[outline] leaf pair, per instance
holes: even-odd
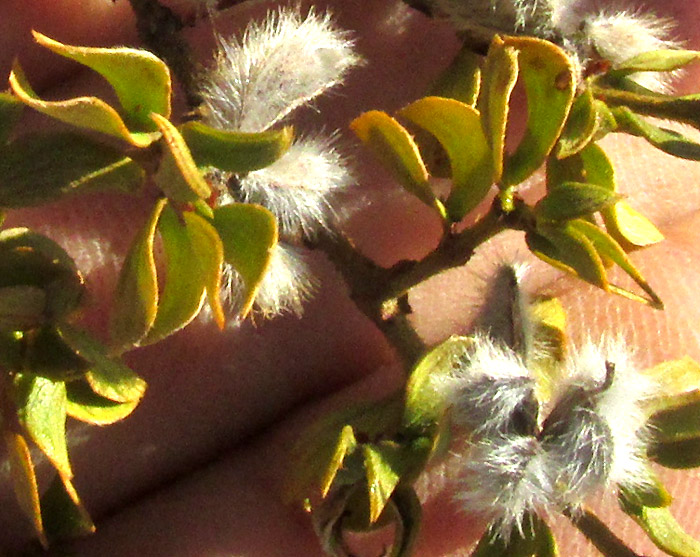
[[[256,292],[269,264],[272,249],[278,240],[275,217],[262,207],[250,204],[236,204],[219,207],[212,212],[212,219],[193,211],[179,211],[162,198],[155,206],[148,220],[135,239],[126,258],[119,278],[111,321],[112,341],[116,351],[121,352],[133,346],[154,343],[176,332],[192,321],[199,312],[206,294],[215,322],[223,329],[225,318],[220,296],[224,263],[231,264],[242,277],[246,290],[243,296],[241,316],[245,316],[252,306]],[[162,244],[165,261],[165,285],[160,290],[155,248],[157,234]]]

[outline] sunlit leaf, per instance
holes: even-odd
[[[76,133],[55,133],[51,134],[24,136],[4,147],[0,156],[0,207],[15,208],[42,204],[56,200],[68,195],[92,191],[112,190],[132,193],[144,183],[145,172],[138,164],[118,150]]]
[[[547,191],[547,195],[538,202],[534,209],[535,217],[550,221],[565,221],[590,215],[607,207],[616,202],[619,198],[615,193],[606,188],[591,184],[572,182],[565,182]]]
[[[668,507],[647,507],[627,502],[623,507],[626,513],[634,519],[649,537],[656,546],[667,554],[674,557],[700,557],[700,543],[684,531],[682,527],[676,521]]]
[[[470,44],[465,44],[450,64],[433,84],[430,88],[429,95],[453,99],[474,107],[478,96],[481,84],[481,56],[475,53]]]
[[[600,255],[609,259],[622,269],[649,297],[649,302],[653,307],[660,308],[664,306],[661,300],[641,274],[620,245],[607,233],[593,224],[583,219],[577,219],[569,223],[572,230],[582,233],[594,246],[597,251]],[[616,286],[615,285],[614,290],[617,294],[625,295],[626,291]]]
[[[18,122],[24,108],[24,104],[15,96],[5,92],[0,92],[0,146],[4,145],[7,141],[16,123]]]
[[[565,158],[577,153],[587,145],[593,138],[598,128],[599,122],[598,114],[595,107],[592,92],[589,87],[584,92],[576,98],[571,107],[570,112],[557,144],[556,151],[557,158]]]
[[[417,436],[429,434],[437,429],[442,420],[446,405],[444,399],[440,396],[437,379],[451,373],[459,357],[463,356],[470,346],[472,342],[468,337],[452,336],[431,350],[419,361],[411,372],[406,387],[406,399],[403,423],[404,428]]]
[[[67,394],[67,415],[75,419],[95,425],[108,425],[124,419],[132,413],[139,403],[139,399],[127,402],[117,402],[96,394],[86,381],[72,381],[66,384]]]
[[[645,402],[645,408],[651,413],[678,408],[684,406],[689,403],[700,402],[700,364],[690,357],[686,356],[680,359],[664,362],[646,370],[642,373],[650,376],[657,386],[656,395]]]
[[[180,131],[188,146],[196,163],[201,167],[211,166],[228,172],[243,173],[254,171],[268,166],[281,157],[288,149],[294,137],[293,128],[288,126],[283,128],[256,133],[247,133],[221,130],[210,127],[198,121],[192,121],[184,124],[180,127]]]
[[[386,113],[374,110],[365,113],[353,120],[350,126],[360,140],[372,150],[375,154],[392,172],[395,177],[404,188],[429,206],[434,208],[444,217],[444,208],[433,192],[428,181],[429,176],[415,141],[404,127]]]
[[[23,436],[19,434],[6,429],[4,433],[5,444],[10,468],[10,474],[16,498],[22,511],[31,522],[35,532],[42,546],[47,549],[48,543],[42,519],[37,481],[28,446]]]
[[[95,531],[95,526],[86,510],[78,498],[72,485],[69,481],[63,481],[57,476],[41,498],[42,515],[47,535],[50,541],[72,539],[90,534]]]
[[[156,226],[161,213],[166,203],[166,199],[161,199],[156,204],[148,220],[136,237],[127,255],[122,268],[114,297],[113,310],[110,321],[111,341],[114,348],[118,353],[138,343],[146,334],[151,327],[155,319],[158,301],[158,288],[155,261],[153,252]]]
[[[446,204],[448,213],[452,221],[457,222],[478,205],[486,195],[492,184],[493,173],[491,152],[481,126],[480,115],[474,108],[458,101],[439,97],[426,97],[415,102],[402,109],[399,114],[434,135],[446,152],[450,160],[452,184],[452,191]]]
[[[505,47],[514,49],[517,53],[519,71],[526,91],[528,118],[524,136],[513,154],[506,159],[502,181],[505,186],[515,185],[522,182],[542,165],[558,139],[566,121],[574,96],[575,89],[574,70],[568,55],[549,41],[530,37],[508,37],[504,43]]]
[[[151,117],[162,133],[167,150],[163,157],[155,177],[156,184],[169,198],[182,203],[194,202],[198,199],[208,199],[211,194],[211,188],[196,165],[187,145],[177,128],[165,118],[153,112]]]
[[[268,268],[273,249],[277,242],[277,222],[273,215],[266,209],[260,206],[252,204],[232,204],[216,208],[213,224],[220,236],[223,246],[225,261],[233,266],[243,279],[246,289],[243,299],[241,317],[245,316],[250,310],[261,281]]]
[[[195,213],[188,212],[183,215],[187,228],[189,237],[197,257],[205,288],[208,301],[214,320],[221,329],[225,324],[225,316],[221,301],[221,287],[224,258],[224,247],[217,231],[209,222]]]
[[[363,445],[362,448],[367,476],[369,507],[369,519],[372,524],[378,520],[401,477],[400,473],[402,465],[401,459],[402,453],[401,447],[390,443]]]
[[[663,485],[655,474],[649,468],[647,481],[635,487],[625,487],[621,486],[618,495],[619,502],[624,509],[627,505],[653,507],[654,508],[667,507],[672,503],[673,498]]]
[[[66,392],[65,383],[30,374],[17,374],[14,385],[14,397],[17,407],[17,415],[21,424],[34,443],[42,450],[62,478],[71,479],[72,473],[67,451],[65,425],[66,415]]]
[[[553,395],[562,368],[561,364],[566,354],[566,313],[561,303],[557,298],[545,297],[539,297],[533,299],[528,305],[526,318],[529,324],[524,332],[526,337],[525,363],[535,379],[537,391],[537,399],[541,401],[550,401]]]
[[[660,127],[652,124],[625,107],[613,108],[613,113],[618,123],[620,131],[624,131],[628,133],[642,137],[659,149],[674,156],[695,161],[700,161],[700,144],[691,140],[675,130]]]
[[[186,326],[199,312],[203,302],[205,293],[204,277],[199,264],[198,254],[192,244],[186,223],[170,205],[166,205],[161,214],[158,223],[158,228],[165,258],[165,284],[159,295],[158,308],[154,322],[141,344],[150,344],[159,341]]]
[[[95,97],[80,97],[62,101],[45,101],[40,99],[32,89],[19,64],[15,63],[9,79],[12,90],[24,104],[46,115],[74,126],[100,132],[128,142],[138,147],[146,147],[161,135],[157,133],[130,132],[118,112],[104,101]]]
[[[700,57],[700,52],[696,51],[676,49],[659,49],[638,54],[633,57],[615,65],[615,68],[609,72],[609,75],[616,77],[638,72],[651,71],[665,72],[679,69],[699,59]]]
[[[508,117],[510,96],[517,80],[518,74],[517,52],[512,46],[506,46],[500,37],[496,36],[491,43],[482,72],[482,82],[477,107],[482,117],[482,124],[484,132],[490,146],[493,159],[494,181],[498,181],[502,178],[506,129]]]
[[[108,349],[89,334],[64,323],[59,326],[59,331],[62,337],[75,352],[90,364],[90,369],[85,376],[86,380],[96,394],[116,402],[138,402],[144,394],[146,389],[146,382],[136,373],[120,361],[107,356]]]
[[[130,123],[145,131],[156,131],[149,116],[152,112],[160,114],[166,118],[170,116],[171,83],[169,69],[165,63],[148,51],[122,47],[116,48],[102,48],[75,46],[63,44],[33,30],[34,39],[41,45],[63,56],[74,60],[100,73],[114,89],[121,105],[125,119]]]

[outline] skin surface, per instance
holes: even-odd
[[[155,347],[140,349],[128,355],[128,362],[147,379],[150,391],[131,418],[104,429],[73,423],[69,435],[77,488],[98,523],[98,534],[71,547],[80,556],[321,556],[308,516],[283,503],[280,496],[290,447],[313,417],[356,400],[378,398],[398,387],[402,374],[382,337],[348,300],[339,277],[322,256],[315,253],[310,259],[323,285],[302,319],[285,317],[217,332],[213,324],[199,321]],[[559,295],[569,311],[572,340],[605,333],[620,334],[636,349],[640,368],[687,354],[700,360],[700,343],[696,333],[700,307],[695,301],[700,280],[699,165],[668,157],[635,138],[612,136],[602,143],[615,162],[620,186],[635,207],[650,217],[668,237],[664,243],[634,254],[635,261],[667,305],[663,313],[598,291],[535,263],[526,283],[531,290]],[[420,96],[448,62],[458,45],[449,26],[429,21],[396,0],[330,0],[313,4],[333,9],[340,26],[352,30],[367,64],[350,75],[345,86],[291,119],[302,129],[347,129],[347,123],[364,109],[394,110]],[[32,84],[43,97],[59,99],[78,94],[105,92],[99,79],[33,45],[28,30],[33,28],[63,42],[91,45],[137,44],[127,0],[4,1],[0,5],[0,71],[7,76],[12,59],[18,55]],[[7,226],[32,226],[56,239],[69,251],[85,274],[91,297],[83,322],[102,335],[121,258],[145,216],[149,201],[114,195],[92,195],[78,200],[10,213]],[[402,193],[381,168],[344,133],[349,150],[358,156],[358,185],[347,201],[352,211],[346,228],[363,251],[382,264],[422,256],[434,246],[440,227],[422,206]],[[485,280],[502,259],[530,259],[519,234],[506,234],[484,248],[467,267],[447,272],[415,290],[410,297],[417,328],[427,342],[434,343],[453,333],[468,333],[477,313]],[[481,534],[482,525],[459,511],[450,500],[450,463],[421,479],[426,514],[417,556],[469,555],[469,544]],[[693,471],[681,474],[662,473],[675,496],[674,512],[690,533],[700,534],[694,501],[699,475]],[[7,480],[0,486],[0,546],[16,551],[30,538],[29,527],[20,516]],[[700,0],[647,2],[659,13],[679,20],[677,35],[687,40],[689,48],[699,48]],[[659,556],[634,524],[613,513],[601,513],[638,552]],[[279,3],[270,2],[232,9],[215,23],[222,35],[240,29],[251,16]],[[564,555],[596,555],[580,535],[559,524]],[[186,32],[204,62],[213,44],[210,25],[204,22]],[[684,91],[700,91],[697,70],[690,70],[678,87]],[[27,128],[53,125],[37,115],[27,114]],[[527,192],[536,197],[541,184],[533,178]],[[361,554],[378,555],[381,549],[368,543]]]

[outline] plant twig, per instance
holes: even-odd
[[[619,538],[591,511],[586,509],[580,514],[565,513],[577,529],[582,532],[587,539],[604,555],[608,557],[643,557],[632,550]]]

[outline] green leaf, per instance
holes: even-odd
[[[46,295],[44,316],[47,321],[55,321],[73,311],[77,308],[84,293],[83,279],[69,255],[53,240],[24,228],[13,228],[0,231],[0,287],[34,286],[42,289]]]
[[[642,373],[650,376],[657,386],[657,394],[645,403],[645,407],[651,414],[661,411],[673,410],[684,406],[690,403],[700,402],[700,364],[690,357],[686,356],[680,359],[664,362],[646,370]]]
[[[362,142],[369,147],[407,191],[417,197],[427,205],[437,210],[444,219],[445,209],[433,192],[428,181],[429,176],[416,144],[414,140],[407,130],[394,119],[384,112],[374,110],[364,113],[351,122],[350,127]]]
[[[190,203],[202,199],[208,199],[211,195],[211,188],[196,165],[187,145],[177,128],[165,118],[153,112],[151,117],[162,133],[167,149],[162,159],[155,177],[156,184],[170,199],[182,203]]]
[[[72,539],[90,534],[95,531],[95,526],[86,510],[78,498],[70,482],[61,481],[60,477],[55,477],[47,490],[41,498],[41,512],[47,536],[51,542],[62,540]]]
[[[576,154],[593,140],[599,125],[599,119],[592,92],[590,88],[586,88],[584,92],[575,99],[573,103],[568,117],[557,144],[556,149],[556,157],[562,159]]]
[[[549,221],[560,222],[587,216],[608,207],[619,199],[618,195],[606,188],[590,184],[574,182],[565,182],[549,190],[546,196],[537,203],[534,209],[534,213],[537,218]]]
[[[46,322],[46,314],[47,296],[44,289],[30,285],[18,285],[16,286],[0,287],[0,329],[9,330],[26,330],[40,326]]]
[[[161,238],[165,260],[165,284],[159,295],[158,307],[154,323],[141,343],[142,345],[155,343],[181,329],[194,319],[199,312],[205,296],[204,276],[199,264],[199,257],[192,244],[189,232],[184,220],[168,203],[163,210],[158,221],[158,229]]]
[[[135,400],[127,402],[116,402],[95,393],[86,381],[72,381],[66,384],[67,392],[67,415],[84,422],[100,426],[112,424],[129,416],[138,405],[140,400]]]
[[[104,77],[114,89],[122,107],[125,119],[141,131],[156,131],[149,114],[156,113],[168,118],[170,114],[171,84],[169,69],[165,63],[148,51],[122,47],[116,48],[100,48],[65,45],[33,30],[34,39],[41,45],[50,49],[60,55],[71,59],[93,69]]]
[[[446,404],[438,389],[437,379],[441,376],[446,376],[452,371],[459,358],[464,355],[472,343],[471,338],[460,336],[452,336],[432,349],[419,361],[411,372],[406,387],[406,399],[403,420],[403,427],[415,437],[433,434],[439,429],[439,425],[443,420]]]
[[[252,204],[231,204],[214,209],[214,219],[213,224],[222,241],[225,261],[233,266],[242,277],[246,290],[243,300],[241,312],[241,318],[245,317],[251,309],[261,281],[268,268],[273,249],[277,242],[278,236],[276,219],[268,210],[260,206]]]
[[[700,162],[700,145],[684,136],[680,133],[673,130],[659,127],[645,120],[624,106],[612,110],[619,126],[619,130],[642,137],[660,150],[677,157]]]
[[[66,415],[66,388],[64,382],[51,380],[46,378],[29,374],[17,374],[14,385],[14,396],[17,407],[17,413],[20,423],[33,441],[47,457],[62,479],[71,479],[72,473],[67,451],[65,425]]]
[[[401,479],[402,459],[403,449],[394,443],[383,442],[379,444],[368,444],[362,446],[364,461],[367,477],[369,508],[369,518],[371,524],[377,522],[394,490]]]
[[[41,544],[44,549],[48,549],[48,541],[42,520],[37,480],[28,445],[22,435],[5,429],[4,436],[12,483],[16,498],[23,513],[31,522]]]
[[[514,530],[507,541],[500,535],[498,529],[493,527],[487,530],[470,556],[473,557],[557,557],[559,553],[556,542],[550,529],[544,521],[535,514],[530,514],[525,517],[526,522],[523,526],[522,532]]]
[[[700,557],[700,543],[685,532],[672,515],[668,507],[647,507],[627,502],[623,507],[624,511],[635,520],[656,546],[667,554],[674,557]]]
[[[7,141],[16,124],[19,120],[23,111],[24,105],[17,97],[8,93],[0,92],[0,146],[4,145]]]
[[[518,69],[517,52],[513,47],[507,46],[499,36],[495,36],[489,48],[482,72],[482,82],[477,107],[482,117],[482,124],[484,132],[490,146],[493,159],[494,182],[500,181],[503,173],[503,165],[506,129],[508,117],[510,96],[517,81]]]
[[[653,71],[664,72],[677,70],[699,59],[700,57],[700,52],[696,51],[676,49],[662,49],[645,52],[637,55],[615,66],[616,67],[607,74],[612,77],[619,77],[639,72]]]
[[[481,56],[475,53],[470,44],[465,44],[449,65],[432,85],[429,92],[430,96],[436,96],[453,99],[470,106],[475,106],[481,85]]]
[[[574,70],[569,57],[565,52],[549,41],[528,37],[508,37],[504,43],[506,47],[517,51],[517,59],[527,98],[528,115],[526,131],[519,145],[514,152],[505,162],[502,180],[505,187],[521,183],[542,165],[557,141],[565,123],[574,98],[575,89]]]
[[[525,347],[525,363],[535,379],[537,389],[536,398],[541,401],[546,402],[551,400],[555,392],[559,377],[562,372],[562,364],[566,353],[566,313],[561,303],[557,298],[545,297],[536,297],[530,301],[526,309],[526,317],[528,326],[523,327],[526,340]]]
[[[58,329],[54,326],[45,326],[37,330],[29,331],[24,334],[24,348],[23,371],[42,376],[55,381],[61,381],[73,379],[81,376],[87,371],[89,364],[86,360],[77,354],[65,340]]]
[[[663,303],[661,300],[634,265],[620,245],[608,234],[590,222],[580,219],[569,222],[573,230],[581,233],[591,242],[600,255],[609,259],[621,268],[649,297],[648,304],[658,309],[663,308]],[[635,300],[637,296],[623,289],[614,285],[610,285],[610,290],[624,296],[631,295]]]
[[[11,88],[17,97],[26,105],[48,116],[76,127],[92,130],[123,140],[137,147],[146,147],[161,135],[157,133],[130,132],[118,112],[107,103],[95,97],[80,97],[62,101],[44,101],[40,99],[31,87],[18,63],[15,63],[9,79]]]
[[[144,394],[146,389],[146,383],[141,377],[120,361],[107,356],[107,348],[90,335],[65,323],[59,326],[59,331],[62,337],[75,352],[90,364],[90,368],[85,378],[95,393],[112,401],[120,403],[133,402],[138,402]]]
[[[280,158],[289,148],[294,137],[293,128],[288,126],[277,130],[272,130],[256,133],[247,133],[221,130],[207,126],[199,121],[191,121],[180,126],[180,132],[188,146],[197,165],[201,167],[214,167],[228,172],[245,173],[260,169],[268,166]]]
[[[700,438],[700,400],[698,400],[698,395],[694,392],[687,395],[678,397],[677,406],[664,410],[655,413],[650,420],[650,425],[653,427],[655,440],[660,443],[671,442]],[[682,400],[685,404],[680,404]]]
[[[633,488],[621,486],[618,495],[619,502],[623,509],[630,505],[635,506],[643,506],[656,508],[667,507],[672,503],[673,499],[669,492],[665,488],[656,475],[649,468],[648,472],[648,483],[643,484]]]
[[[156,204],[147,222],[136,237],[127,255],[122,268],[114,297],[110,326],[112,344],[118,353],[134,346],[145,336],[155,320],[158,302],[158,288],[155,261],[153,252],[156,227],[158,220],[167,200],[162,198]]]
[[[446,152],[450,160],[452,183],[452,191],[446,205],[450,219],[454,222],[458,222],[484,199],[492,184],[493,173],[491,152],[481,127],[480,115],[474,108],[458,101],[439,97],[426,97],[415,102],[402,109],[399,114],[434,135]]]
[[[99,143],[83,135],[62,132],[50,134],[23,136],[4,148],[0,154],[0,207],[17,208],[47,203],[64,197],[89,191],[114,190],[132,193],[144,183],[145,172],[138,164],[115,148]]]

